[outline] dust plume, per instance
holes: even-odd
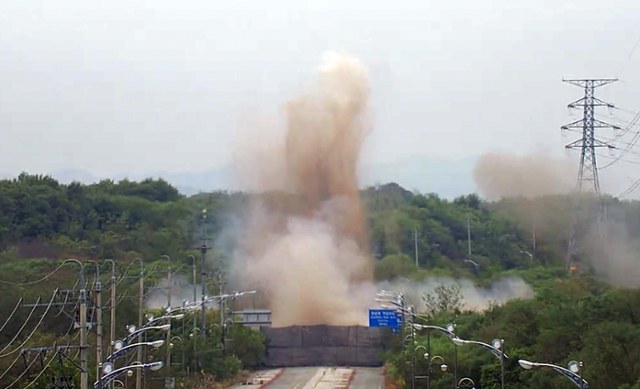
[[[637,238],[640,232],[627,214],[634,209],[629,203],[609,200],[606,239],[598,219],[604,197],[598,198],[590,194],[563,196],[550,196],[570,193],[574,187],[577,170],[575,165],[563,160],[550,158],[540,153],[523,156],[493,153],[484,155],[478,160],[474,169],[474,177],[479,193],[490,199],[502,199],[497,211],[510,218],[526,233],[534,251],[538,248],[546,251],[543,255],[563,263],[566,257],[567,243],[575,219],[574,235],[578,246],[578,252],[572,261],[583,271],[591,271],[600,278],[615,286],[632,287],[640,286],[640,261],[637,256],[640,243]]]
[[[587,229],[583,232],[582,239],[578,241],[579,249],[576,260],[589,265],[595,275],[612,285],[620,287],[636,288],[640,286],[640,259],[637,253],[640,248],[640,244],[638,231],[633,231],[634,223],[625,223],[622,215],[623,209],[618,208],[621,204],[611,205],[609,210],[610,214],[606,227],[593,220],[587,224]],[[589,214],[597,216],[597,208]],[[605,227],[607,234],[602,234]]]
[[[425,295],[433,294],[437,287],[441,285],[448,286],[458,286],[462,303],[461,310],[479,311],[486,310],[492,305],[501,305],[510,300],[517,299],[529,299],[534,297],[534,291],[532,287],[519,277],[508,277],[496,281],[487,287],[480,287],[475,285],[472,281],[465,279],[454,279],[447,277],[430,277],[420,282],[410,281],[388,281],[379,283],[378,288],[383,290],[404,291],[408,302],[414,305],[418,312],[422,312],[425,307],[422,299]]]
[[[372,280],[372,259],[369,253],[365,220],[358,192],[357,168],[364,140],[369,130],[367,111],[370,88],[367,72],[357,60],[349,56],[330,53],[314,81],[300,96],[284,104],[285,124],[270,123],[243,138],[235,158],[238,178],[245,188],[255,192],[247,208],[241,245],[234,255],[233,266],[234,279],[243,287],[260,289],[267,306],[273,310],[273,326],[322,324],[341,325],[363,324],[363,308],[353,293],[359,286]]]
[[[545,195],[569,193],[575,186],[575,170],[564,160],[554,159],[539,153],[522,156],[503,153],[489,153],[481,156],[474,166],[473,175],[477,190],[488,199],[497,199],[507,197],[522,197],[531,198]]]
[[[171,286],[171,308],[177,308],[183,306],[183,301],[194,302],[194,291],[196,301],[201,301],[201,289],[199,285],[194,286],[186,277],[178,274],[172,274],[171,283],[165,278],[161,279],[158,283],[151,288],[145,300],[145,306],[150,309],[157,309],[166,308],[169,302],[168,297],[169,286]],[[216,302],[210,302],[207,306],[207,308],[215,309],[217,306]]]

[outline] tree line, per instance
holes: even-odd
[[[638,349],[639,291],[605,285],[589,264],[603,254],[591,249],[591,230],[599,203],[594,198],[585,198],[581,205],[576,232],[580,245],[581,271],[572,275],[566,268],[565,255],[577,200],[568,196],[548,196],[531,199],[517,197],[489,203],[473,193],[450,201],[433,194],[414,193],[392,183],[361,190],[372,254],[376,262],[376,279],[385,280],[403,277],[420,281],[433,274],[467,278],[480,285],[508,275],[519,275],[536,288],[535,299],[510,302],[483,312],[465,311],[463,307],[440,306],[431,297],[430,308],[422,301],[417,305],[421,311],[429,311],[435,324],[455,320],[461,337],[487,341],[495,337],[504,337],[510,357],[508,386],[548,385],[560,388],[570,385],[548,372],[519,370],[515,357],[562,364],[571,358],[584,360],[586,377],[594,389],[607,386],[638,389]],[[141,182],[105,180],[95,184],[62,184],[50,177],[23,173],[15,179],[0,181],[0,277],[11,284],[0,283],[0,326],[6,320],[21,296],[30,302],[48,298],[56,285],[72,290],[77,274],[74,269],[65,268],[38,284],[28,284],[50,273],[62,259],[71,257],[87,260],[113,258],[120,274],[136,275],[132,258],[143,257],[145,267],[156,268],[158,273],[149,275],[151,284],[161,278],[166,265],[159,257],[169,255],[187,275],[190,254],[196,255],[202,238],[208,238],[214,248],[210,254],[224,263],[236,242],[222,240],[226,227],[256,194],[221,191],[185,197],[163,179],[149,179]],[[624,232],[624,243],[637,267],[637,251],[640,234],[640,203],[606,200],[611,225]],[[467,347],[459,351],[461,374],[467,374],[481,387],[498,387],[496,363],[482,351]],[[69,319],[57,310],[52,318],[47,316],[33,341],[52,342],[67,335]],[[228,368],[259,365],[262,340],[252,338],[236,352],[241,362]],[[0,335],[0,349],[12,339],[30,312],[20,307]],[[125,298],[119,303],[118,324],[136,323],[137,308],[134,298]],[[402,352],[388,354],[396,379],[406,378]],[[445,339],[432,339],[432,347],[450,363],[451,344]],[[446,374],[434,379],[434,387],[445,388],[449,379]],[[122,289],[135,296],[135,284],[123,280]],[[172,360],[181,359],[180,346],[175,347]],[[269,197],[290,195],[271,192]],[[7,361],[0,358],[0,372]]]

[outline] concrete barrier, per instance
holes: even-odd
[[[381,353],[386,349],[384,332],[379,328],[356,326],[332,326],[319,325],[315,326],[295,326],[280,328],[272,328],[264,327],[260,330],[270,340],[267,350],[265,366],[272,367],[318,366],[345,366],[378,367],[383,363]]]

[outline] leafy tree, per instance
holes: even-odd
[[[421,297],[426,307],[425,314],[430,317],[435,317],[438,313],[448,312],[458,314],[463,307],[463,298],[460,291],[460,287],[457,285],[447,285],[441,284],[435,287],[433,293],[427,293]]]

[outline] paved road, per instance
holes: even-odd
[[[268,386],[268,389],[303,389],[307,383],[312,380],[321,367],[305,367],[303,368],[286,368],[280,376]],[[384,379],[381,368],[353,368],[356,372],[349,389],[383,389]]]
[[[384,376],[381,368],[355,368],[356,372],[352,382],[349,389],[382,389],[384,386]]]
[[[319,367],[304,367],[302,368],[286,368],[280,376],[268,386],[268,389],[300,389],[304,387],[306,383],[312,379],[319,369]]]

